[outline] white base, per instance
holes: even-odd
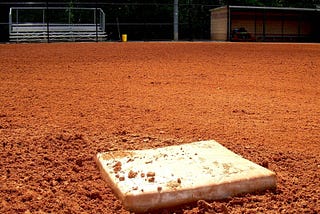
[[[243,193],[263,190],[276,187],[276,178],[275,173],[239,156],[213,140],[175,146],[171,146],[162,148],[145,150],[125,151],[115,151],[97,154],[96,160],[103,176],[122,202],[125,208],[131,211],[138,212],[143,212],[155,209],[167,207],[195,201],[202,199],[207,200],[212,200],[221,199]]]

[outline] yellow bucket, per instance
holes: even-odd
[[[127,34],[122,34],[122,42],[127,42]]]

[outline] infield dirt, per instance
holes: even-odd
[[[246,158],[276,172],[278,187],[274,190],[242,195],[220,201],[203,201],[159,211],[155,213],[203,213],[207,212],[230,213],[320,213],[320,207],[320,48],[320,44],[206,43],[67,43],[45,44],[1,44],[0,50],[0,213],[127,213],[103,179],[93,159],[98,152],[118,150],[154,148],[203,140],[213,139]]]

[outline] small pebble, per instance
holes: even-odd
[[[155,172],[148,172],[147,175],[147,177],[154,177],[155,176]]]
[[[148,182],[152,183],[153,181],[154,183],[155,179],[154,177],[150,177],[148,180]]]
[[[180,185],[181,183],[181,179],[179,178],[178,177],[177,181]]]

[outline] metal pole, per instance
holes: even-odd
[[[47,42],[50,43],[49,28],[49,20],[50,22],[49,17],[49,5],[48,0],[46,2],[46,6],[47,20]]]
[[[97,15],[97,11],[98,13],[97,9],[98,1],[96,0],[95,9],[95,18],[96,32],[96,42],[98,42],[98,30]]]
[[[69,41],[75,41],[75,38],[74,31],[73,27],[71,23],[71,7],[74,5],[70,4],[69,3],[68,12],[68,26],[71,39],[70,37]]]
[[[102,17],[103,17],[102,22],[103,24],[102,25],[104,33],[106,30],[105,15],[104,11],[101,11],[103,15]]]
[[[9,35],[11,35],[12,29],[12,8],[10,8],[9,17]]]
[[[178,4],[178,0],[174,0],[174,12],[173,14],[174,18],[173,23],[174,21],[173,25],[174,23],[174,41],[178,41],[179,37],[178,32],[179,22],[178,17],[179,19],[178,12],[179,14]]]
[[[19,9],[17,9],[16,16],[16,24],[19,24],[19,17],[18,19],[19,13]],[[18,42],[19,41],[19,37],[18,36],[16,41]],[[18,31],[17,31],[18,33],[20,32]],[[19,29],[18,27],[17,29]]]

